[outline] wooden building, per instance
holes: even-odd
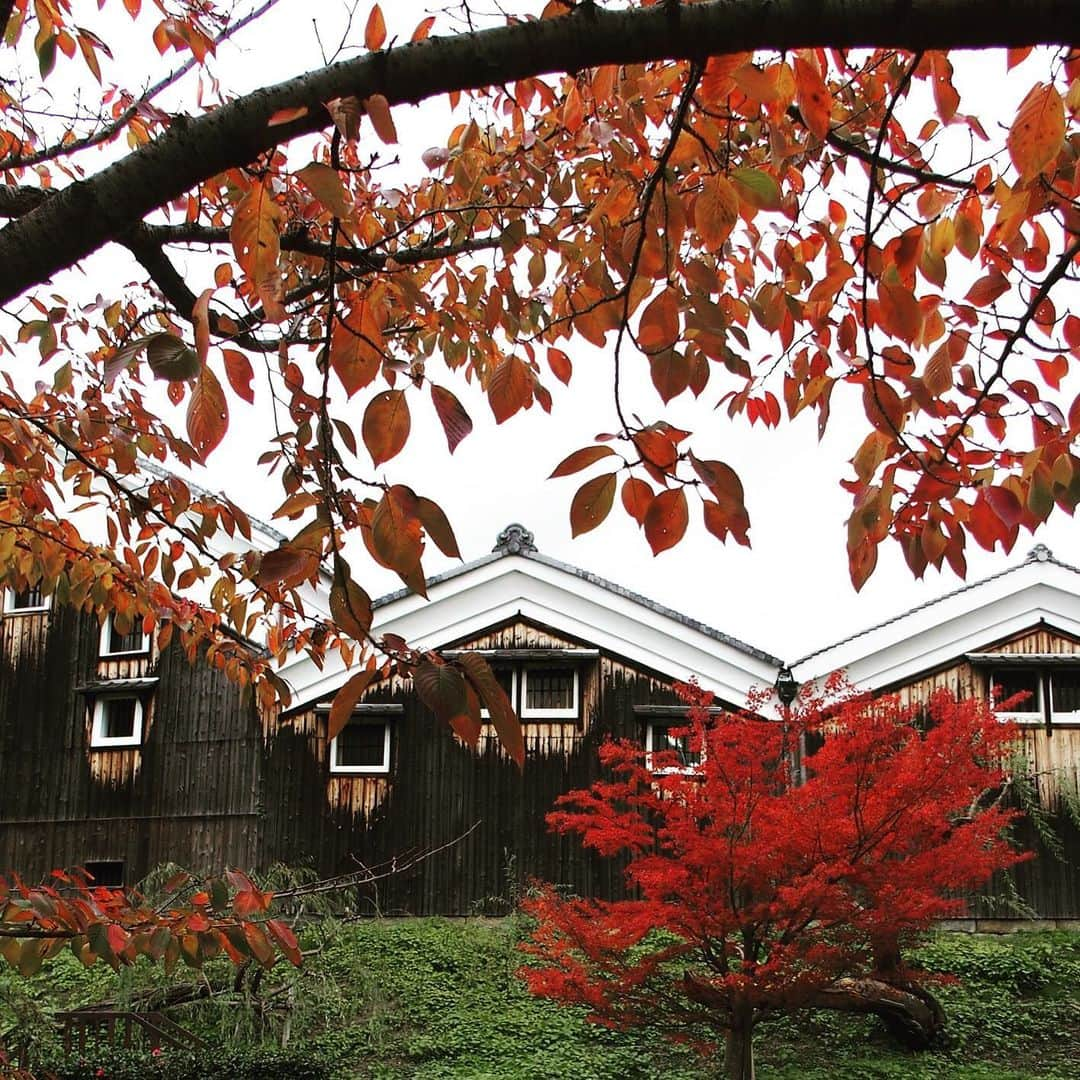
[[[301,655],[280,670],[294,691],[292,707],[277,717],[260,716],[235,687],[208,666],[190,666],[175,647],[159,656],[152,642],[27,594],[5,593],[0,641],[0,866],[34,880],[57,866],[85,864],[104,882],[134,882],[165,860],[198,870],[307,864],[324,876],[429,855],[363,894],[369,911],[460,914],[505,910],[532,876],[584,895],[613,895],[622,887],[617,868],[582,853],[576,841],[549,835],[542,818],[559,794],[597,776],[597,747],[608,737],[631,737],[656,750],[683,716],[671,686],[694,676],[726,705],[743,706],[753,690],[774,685],[779,659],[538,551],[526,529],[511,525],[490,555],[430,580],[428,601],[404,590],[376,602],[375,633],[396,633],[419,647],[481,651],[494,666],[522,718],[528,758],[522,775],[487,732],[473,752],[435,721],[404,681],[373,686],[338,739],[327,739],[327,705],[349,674],[335,657],[320,668]],[[1080,763],[1080,574],[1037,547],[1027,561],[817,652],[792,666],[800,683],[844,666],[855,683],[876,691],[897,690],[916,699],[938,685],[975,695],[1030,685],[1034,693],[1020,715],[1026,747],[1045,805],[1056,813]],[[1016,886],[1042,916],[1080,917],[1076,866],[1047,857],[1016,871]],[[1076,831],[1063,812],[1054,820],[1069,860],[1080,856]]]
[[[988,898],[975,904],[975,913],[984,918],[1014,918],[1024,910],[1046,919],[1080,919],[1080,587],[1080,570],[1056,559],[1044,545],[1036,545],[1023,562],[908,611],[803,658],[792,666],[795,677],[803,683],[842,669],[856,686],[881,693],[894,692],[915,705],[943,687],[958,696],[1006,699],[1025,692],[1028,696],[1008,715],[1020,725],[1021,744],[1018,748],[1053,842],[1047,846],[1030,820],[1020,822],[1019,839],[1038,853],[1036,859],[1018,866],[1007,881],[999,880]]]

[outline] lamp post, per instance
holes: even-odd
[[[782,739],[783,755],[789,762],[790,781],[793,787],[800,782],[801,776],[801,746],[794,747],[789,754],[788,743],[792,704],[798,696],[800,685],[795,679],[789,666],[783,663],[778,671],[774,686],[778,698],[781,704]]]

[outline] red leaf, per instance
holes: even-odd
[[[615,451],[610,446],[600,445],[593,445],[575,451],[566,457],[550,474],[549,479],[570,475],[583,469],[606,457],[615,455]]]
[[[209,311],[209,301],[215,290],[209,287],[201,293],[192,308],[192,322],[194,330],[195,348],[200,364],[204,366],[207,360],[210,340]]]
[[[653,499],[646,513],[644,524],[645,536],[655,556],[672,547],[680,541],[685,533],[688,523],[688,507],[684,490],[679,488],[662,492]]]
[[[408,403],[404,392],[399,390],[389,390],[376,395],[367,406],[362,422],[361,437],[377,467],[396,456],[406,444],[411,428],[411,421]]]
[[[628,477],[624,482],[621,493],[622,504],[627,513],[638,523],[639,527],[644,525],[645,515],[654,497],[654,492],[647,482],[635,477]]]
[[[243,353],[233,349],[223,349],[222,354],[224,358],[226,374],[230,385],[237,396],[250,404],[254,404],[254,394],[252,385],[254,376],[254,372],[251,363]]]
[[[452,454],[461,441],[472,431],[473,425],[471,419],[452,391],[431,383],[431,396],[437,414],[445,433],[450,453]]]
[[[345,729],[351,717],[355,706],[377,675],[374,670],[363,670],[350,677],[335,694],[329,714],[327,740],[333,740]]]
[[[576,537],[594,529],[606,518],[613,504],[616,487],[616,474],[608,473],[590,480],[583,484],[574,495],[570,510],[571,536]]]
[[[554,375],[564,384],[569,384],[572,374],[572,364],[566,353],[559,349],[552,347],[547,350],[547,359],[549,367]]]
[[[1008,279],[999,271],[995,269],[976,281],[969,290],[965,298],[968,302],[978,307],[985,307],[992,303],[1007,291],[1010,287]]]
[[[419,497],[416,501],[416,512],[427,534],[446,556],[461,559],[460,551],[450,523],[441,507],[430,499]]]

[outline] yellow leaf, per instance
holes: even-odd
[[[1023,182],[1038,175],[1055,160],[1064,142],[1065,134],[1064,102],[1053,84],[1038,83],[1031,90],[1020,105],[1007,139],[1008,152]]]
[[[340,177],[336,170],[323,163],[313,162],[299,170],[295,174],[321,203],[329,211],[338,218],[348,218],[352,210]]]

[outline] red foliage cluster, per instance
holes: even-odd
[[[548,888],[525,906],[538,925],[526,949],[535,961],[521,972],[533,993],[565,1002],[587,1005],[594,1020],[611,1025],[659,1024],[676,1033],[700,1022],[723,1029],[754,1022],[765,1012],[820,1004],[820,994],[848,976],[898,977],[900,947],[916,932],[965,910],[962,895],[1026,856],[1012,849],[1005,835],[1016,812],[1003,806],[1004,762],[1015,734],[982,701],[957,701],[945,691],[934,696],[922,717],[897,699],[836,695],[834,684],[828,694],[800,706],[786,723],[747,714],[709,714],[710,694],[686,687],[690,748],[701,753],[701,765],[682,770],[673,751],[646,757],[638,746],[620,741],[600,751],[609,777],[561,798],[548,823],[605,856],[624,858],[631,900],[562,899]],[[793,751],[810,731],[825,735],[823,747],[797,767]]]

